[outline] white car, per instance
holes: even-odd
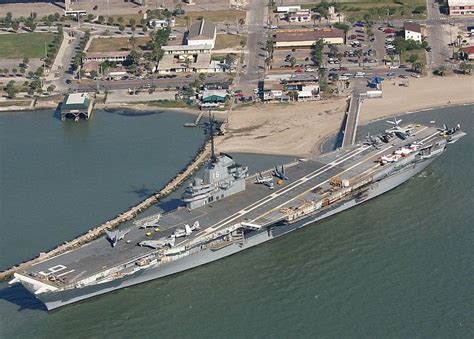
[[[305,72],[315,72],[315,69],[311,68],[312,67],[307,67],[306,69],[305,67]]]
[[[398,69],[399,67],[399,65],[393,65],[389,66],[389,69]]]
[[[254,94],[258,94],[259,92],[259,90],[260,89],[256,88],[253,90]]]
[[[358,72],[353,76],[356,78],[361,78],[365,76],[367,74],[363,72]]]

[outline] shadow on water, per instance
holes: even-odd
[[[62,103],[59,103],[55,110],[53,112],[53,117],[58,120],[61,120],[61,107]]]
[[[140,188],[132,186],[130,191],[127,191],[127,193],[132,193],[136,194],[139,198],[147,198],[155,194],[159,189],[155,188],[148,188],[144,185],[143,184]]]
[[[15,284],[0,290],[0,300],[4,300],[13,304],[19,306],[18,311],[22,311],[27,309],[32,310],[38,310],[47,311],[46,306],[37,299],[25,288],[20,284]]]
[[[130,109],[125,110],[119,109],[109,108],[105,108],[104,111],[108,113],[117,114],[122,116],[133,117],[138,117],[163,114],[163,113],[167,113],[167,112],[158,108],[157,109],[156,111],[148,110],[142,111]]]
[[[179,207],[180,206],[184,206],[184,205],[181,199],[175,198],[165,201],[164,201],[158,205],[159,208],[163,210],[164,213],[171,211]]]

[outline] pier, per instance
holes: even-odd
[[[92,99],[88,93],[73,93],[65,96],[64,100],[61,106],[60,113],[61,111],[61,120],[64,121],[68,118],[73,118],[77,122],[82,116],[85,120],[89,120],[92,113],[93,103]]]
[[[47,252],[40,253],[39,256],[12,267],[0,273],[0,280],[6,280],[13,276],[16,271],[25,269],[33,265],[42,261],[74,249],[102,236],[106,230],[110,230],[116,228],[121,224],[134,218],[140,213],[171,193],[193,174],[204,162],[210,156],[211,147],[210,142],[206,142],[200,149],[194,158],[183,171],[178,174],[159,191],[112,219],[107,221],[99,226],[94,228],[72,240],[66,242]]]
[[[363,89],[361,84],[356,84],[351,97],[348,110],[346,113],[344,131],[342,145],[343,148],[354,144],[359,120],[359,116],[362,102],[363,102]]]

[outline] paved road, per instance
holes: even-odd
[[[99,90],[108,90],[106,91],[122,89],[137,88],[146,85],[162,88],[183,86],[194,81],[194,77],[187,78],[185,77],[175,77],[177,78],[165,79],[145,79],[123,80],[111,81],[101,80],[97,82],[95,81],[85,81],[71,85],[71,89],[79,91],[96,91],[99,84]],[[228,81],[228,75],[219,75],[211,78],[206,78],[205,83],[226,82]]]
[[[264,0],[251,0],[249,5],[248,24],[248,38],[246,47],[247,51],[245,62],[246,67],[244,75],[240,79],[239,87],[246,92],[252,91],[256,86],[259,79],[263,79],[265,70],[264,67],[264,58],[260,55],[266,52],[261,49],[265,45],[266,37],[266,31],[264,27],[265,17],[267,9],[267,2]]]
[[[427,33],[429,46],[432,48],[432,52],[427,52],[427,65],[430,69],[434,67],[446,64],[451,57],[449,47],[447,46],[449,38],[445,33],[447,21],[447,16],[440,13],[438,4],[433,0],[426,0],[427,8],[428,20],[426,20]]]

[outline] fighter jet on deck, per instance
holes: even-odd
[[[284,167],[285,166],[281,166],[281,170],[280,171],[276,165],[274,168],[273,175],[278,178],[284,180],[289,180],[289,179],[285,172]]]
[[[388,120],[386,122],[395,126],[385,131],[386,133],[390,133],[394,134],[401,139],[404,140],[409,136],[414,129],[414,127],[410,125],[404,128],[400,127],[399,124],[402,120],[403,119],[396,119],[395,117],[393,121]]]
[[[255,183],[259,184],[263,184],[271,189],[275,188],[274,187],[273,178],[271,175],[265,176],[262,175],[259,171],[256,177]]]
[[[166,246],[173,247],[175,243],[175,238],[173,237],[169,237],[167,238],[161,238],[157,240],[147,240],[139,242],[138,245],[142,247],[149,247],[154,249],[158,249]]]
[[[107,238],[110,242],[112,246],[113,247],[115,247],[117,245],[118,241],[122,240],[125,236],[127,234],[130,232],[130,229],[122,231],[121,230],[111,231],[106,230]]]

